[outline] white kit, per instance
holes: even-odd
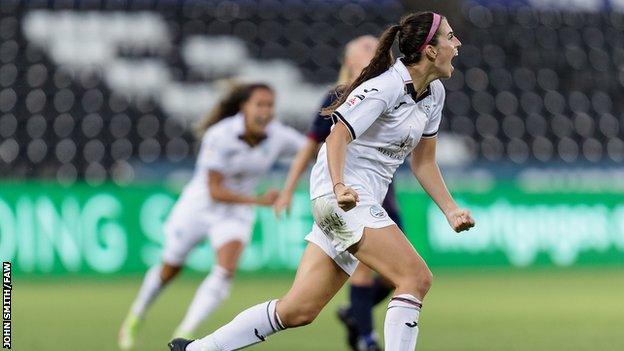
[[[432,82],[425,93],[417,98],[409,72],[399,58],[392,67],[382,74],[365,82],[352,91],[347,99],[333,114],[334,123],[343,123],[348,129],[352,139],[346,150],[343,180],[345,184],[358,192],[360,200],[355,208],[347,212],[338,208],[333,191],[333,186],[327,163],[327,148],[325,143],[321,148],[310,178],[310,192],[315,223],[311,232],[305,239],[318,245],[350,275],[355,269],[358,260],[345,250],[360,240],[365,227],[379,228],[394,224],[381,206],[394,173],[422,138],[431,138],[437,135],[446,93],[443,84],[438,80]]]
[[[164,228],[166,237],[163,259],[166,263],[181,264],[190,250],[208,235],[212,248],[217,249],[228,241],[239,240],[247,244],[251,235],[254,217],[254,205],[240,204],[230,204],[212,201],[208,187],[208,171],[216,171],[223,175],[225,187],[236,193],[253,196],[258,182],[271,168],[279,158],[294,156],[306,141],[305,137],[295,130],[276,121],[272,121],[267,128],[267,138],[253,148],[240,138],[244,131],[244,115],[240,114],[226,118],[212,126],[203,137],[192,180],[186,186],[168,218]]]

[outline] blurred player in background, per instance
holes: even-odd
[[[396,289],[389,303],[384,322],[385,351],[410,351],[415,349],[419,328],[418,323],[422,302],[432,283],[432,274],[424,261],[381,206],[395,171],[410,154],[412,173],[445,215],[450,226],[457,232],[467,230],[475,224],[469,212],[458,207],[446,187],[435,158],[438,129],[445,100],[445,90],[439,79],[450,77],[454,69],[451,62],[461,45],[446,19],[436,13],[421,12],[408,15],[382,33],[377,50],[371,62],[335,103],[325,110],[336,122],[320,152],[311,174],[310,186],[314,221],[312,231],[306,238],[309,242],[299,265],[296,277],[289,292],[280,299],[264,302],[242,312],[230,322],[200,340],[175,339],[168,343],[171,351],[222,351],[235,350],[261,342],[278,331],[311,323],[352,274],[360,260],[392,282]],[[397,35],[402,58],[393,63],[391,49]]]
[[[330,133],[333,123],[330,117],[321,115],[321,109],[327,108],[335,102],[340,94],[340,90],[344,89],[358,77],[374,56],[379,40],[371,35],[357,37],[346,45],[343,60],[336,87],[329,92],[318,113],[315,117],[308,135],[308,140],[304,148],[299,151],[291,166],[285,186],[274,206],[276,215],[290,207],[293,193],[300,177],[307,168],[309,162],[316,157],[320,148]],[[353,351],[371,351],[380,350],[376,335],[373,328],[373,320],[372,309],[389,295],[393,287],[381,277],[375,277],[374,272],[365,265],[359,265],[350,279],[350,306],[340,308],[337,315],[347,328],[349,345]],[[382,205],[392,220],[402,229],[394,188],[391,184]]]
[[[266,84],[250,84],[235,87],[200,124],[198,134],[202,140],[193,177],[174,206],[164,227],[165,237],[162,264],[153,267],[148,271],[135,301],[121,328],[119,335],[119,347],[125,350],[134,347],[137,330],[149,306],[159,294],[167,283],[179,273],[190,251],[207,237],[215,253],[216,262],[211,272],[200,285],[183,320],[176,330],[174,335],[190,337],[198,325],[215,310],[229,294],[232,278],[236,270],[240,255],[251,237],[256,205],[272,206],[279,194],[275,189],[258,196],[253,194],[259,181],[280,157],[293,157],[305,143],[305,137],[296,131],[274,120],[275,92]]]

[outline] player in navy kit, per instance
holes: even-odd
[[[292,196],[299,178],[307,168],[309,162],[315,158],[321,146],[329,135],[333,124],[331,118],[321,115],[321,110],[330,106],[339,98],[341,90],[345,88],[357,78],[373,57],[378,44],[377,38],[368,35],[356,38],[346,44],[343,60],[336,87],[329,92],[314,119],[311,127],[307,135],[308,139],[306,144],[299,152],[293,161],[284,188],[274,205],[276,215],[290,206]],[[392,289],[391,284],[380,277],[376,277],[373,271],[365,265],[359,265],[350,278],[350,306],[339,307],[338,316],[347,329],[348,337],[348,343],[353,351],[375,351],[380,349],[373,327],[372,309],[389,295]],[[402,229],[394,188],[391,184],[382,204],[382,206],[394,222]]]
[[[419,328],[418,322],[423,300],[432,283],[432,274],[424,261],[381,205],[396,169],[410,156],[412,173],[446,217],[449,225],[458,233],[476,225],[468,210],[459,208],[446,188],[435,158],[437,134],[445,98],[444,88],[439,79],[449,78],[454,70],[451,62],[461,44],[445,18],[436,13],[421,12],[409,15],[383,32],[374,58],[338,100],[326,110],[334,119],[334,127],[321,149],[311,174],[310,187],[314,224],[306,239],[309,243],[300,262],[292,287],[282,298],[265,302],[246,309],[227,324],[200,340],[175,339],[168,344],[171,351],[226,351],[240,349],[266,340],[268,336],[285,329],[302,326],[311,323],[352,274],[360,261],[391,281],[396,288],[387,309],[384,325],[385,351],[411,351],[415,349]],[[393,62],[391,48],[397,37],[402,58]]]

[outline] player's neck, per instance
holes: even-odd
[[[414,64],[416,65],[407,66],[407,69],[411,77],[413,84],[418,96],[419,96],[426,90],[430,83],[438,78],[438,77],[432,66],[427,64]]]
[[[266,135],[256,135],[247,131],[244,133],[239,135],[239,139],[243,141],[253,148],[260,144],[262,141],[266,139]]]

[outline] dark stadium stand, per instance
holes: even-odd
[[[193,159],[192,122],[214,99],[219,82],[244,66],[248,77],[262,77],[263,68],[284,75],[285,106],[280,111],[287,122],[305,130],[314,107],[337,74],[339,49],[353,36],[380,32],[387,23],[397,20],[403,10],[398,1],[347,3],[338,10],[323,1],[39,1],[23,2],[3,0],[0,4],[0,175],[6,178],[41,177],[70,182],[83,178],[94,185],[108,179],[121,183],[133,181],[137,164],[176,163]],[[624,54],[624,14],[616,12],[571,12],[520,7],[485,6],[466,2],[461,11],[465,22],[459,35],[463,42],[453,78],[446,82],[447,96],[443,133],[456,135],[465,145],[465,152],[476,160],[524,165],[550,162],[573,163],[616,163],[624,160]],[[98,41],[66,41],[76,28],[97,37],[105,33],[116,40],[116,46],[96,45]],[[192,84],[207,85],[203,94],[193,98]]]

